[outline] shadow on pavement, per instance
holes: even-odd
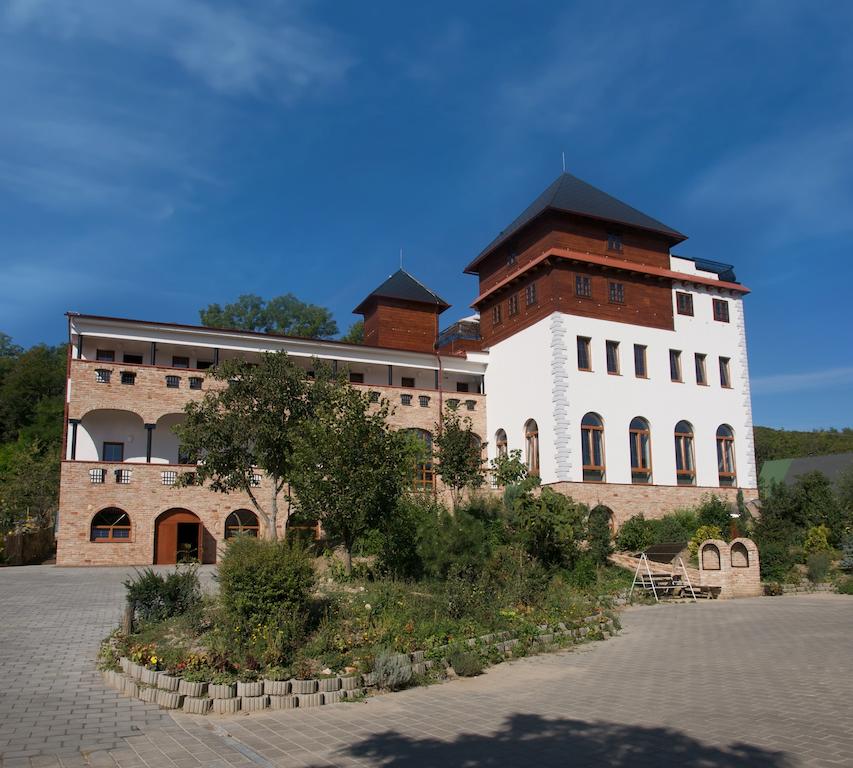
[[[340,755],[382,766],[413,766],[483,768],[502,766],[526,766],[572,768],[583,766],[613,766],[629,768],[672,766],[696,768],[788,768],[794,764],[785,754],[735,742],[725,747],[710,746],[672,729],[564,719],[550,719],[535,715],[518,714],[508,718],[501,732],[493,735],[463,734],[452,741],[442,741],[435,738],[414,739],[392,731],[374,735],[358,743],[341,750]]]

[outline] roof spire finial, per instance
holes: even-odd
[[[563,151],[562,154],[562,172],[565,173],[566,171],[565,151]]]

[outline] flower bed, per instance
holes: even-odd
[[[120,670],[108,669],[103,672],[105,682],[122,695],[157,704],[163,709],[182,710],[189,714],[230,714],[275,709],[305,708],[355,700],[370,694],[399,688],[411,683],[428,682],[454,675],[477,674],[482,668],[478,662],[483,657],[494,663],[510,658],[561,649],[589,640],[604,639],[618,631],[618,621],[603,612],[569,624],[558,622],[555,626],[539,625],[534,635],[514,637],[507,631],[486,634],[455,645],[442,645],[427,651],[420,650],[390,655],[369,672],[338,675],[307,679],[270,680],[230,683],[188,680],[150,669],[125,657],[119,659]]]

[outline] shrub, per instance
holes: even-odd
[[[784,594],[782,585],[777,582],[768,582],[764,584],[764,596],[780,596]]]
[[[829,552],[821,551],[809,555],[806,562],[808,579],[813,583],[816,583],[825,581],[829,571],[831,561]]]
[[[841,560],[838,567],[843,571],[853,571],[853,534],[848,533],[843,539],[841,549]]]
[[[697,557],[698,549],[700,543],[708,539],[722,539],[722,533],[719,527],[714,525],[704,525],[699,527],[690,539],[688,546],[691,557]]]
[[[804,554],[809,555],[815,553],[826,552],[831,549],[828,542],[829,530],[824,524],[812,527],[808,531],[803,546]]]
[[[476,676],[482,673],[484,668],[483,662],[477,653],[470,651],[463,651],[459,650],[450,654],[448,661],[456,674],[461,677],[467,677]]]
[[[590,511],[588,521],[587,529],[588,552],[593,561],[597,565],[606,565],[608,557],[612,550],[611,543],[611,533],[610,526],[611,514],[610,510],[602,506],[598,506]]]
[[[839,594],[853,595],[853,578],[846,578],[837,585],[837,590]]]
[[[511,524],[527,552],[546,566],[572,567],[578,555],[578,543],[584,538],[584,520],[587,514],[587,507],[546,487],[537,498],[528,492],[516,499],[514,508],[511,513]]]
[[[463,509],[458,509],[455,515],[451,515],[441,507],[436,507],[436,514],[430,514],[423,517],[417,531],[417,554],[420,560],[424,574],[433,578],[446,579],[449,573],[480,570],[490,554],[492,545],[489,528],[484,522],[475,518]]]
[[[715,526],[722,531],[727,531],[732,521],[731,514],[731,509],[729,503],[717,496],[713,494],[703,498],[696,510],[699,526]]]
[[[393,690],[404,688],[412,679],[412,668],[406,656],[386,649],[377,654],[375,658],[373,671],[377,674],[377,684],[381,687]]]
[[[136,572],[135,576],[128,579],[124,582],[127,592],[128,602],[132,605],[136,618],[145,623],[159,622],[188,612],[200,603],[201,594],[196,565],[177,568],[172,572],[165,575],[158,574],[150,568]]]
[[[624,551],[637,552],[644,550],[652,544],[652,531],[648,521],[645,520],[644,516],[641,512],[640,514],[633,516],[623,523],[618,532],[615,539],[617,549]]]
[[[578,559],[573,570],[569,573],[569,582],[582,589],[586,589],[594,585],[597,580],[597,565],[593,558],[586,553]]]
[[[679,510],[666,515],[661,518],[648,521],[652,534],[652,543],[657,544],[675,542],[688,542],[699,526],[699,521],[697,516],[693,511],[689,510]]]
[[[266,625],[283,614],[299,615],[305,613],[315,582],[315,575],[308,553],[299,545],[284,541],[271,541],[239,536],[230,542],[221,560],[219,567],[220,596],[223,607],[230,616],[244,623]]]
[[[794,564],[794,559],[790,554],[788,545],[784,543],[775,541],[759,542],[760,573],[762,580],[783,582]]]
[[[533,604],[544,593],[549,581],[549,576],[544,567],[522,548],[516,545],[509,545],[496,548],[485,565],[480,578],[487,593],[506,605]]]

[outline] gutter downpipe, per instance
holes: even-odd
[[[437,341],[434,347],[434,353],[436,357],[438,365],[438,382],[439,412],[439,430],[443,429],[443,365],[441,355],[437,347]],[[437,485],[434,484],[433,492],[435,501],[437,502]]]

